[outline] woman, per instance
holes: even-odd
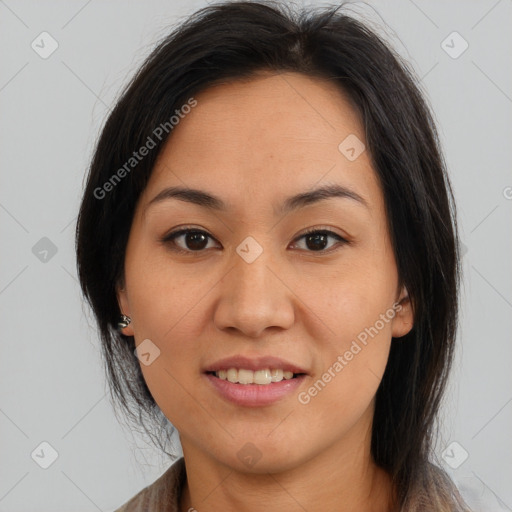
[[[158,479],[117,511],[303,510],[313,511],[468,511],[451,479],[432,463],[434,427],[454,349],[460,269],[455,204],[432,117],[408,67],[369,29],[337,8],[295,13],[287,5],[268,2],[228,2],[203,8],[167,37],[152,53],[122,95],[105,124],[92,161],[77,225],[78,270],[82,289],[97,318],[112,393],[135,422],[142,423],[149,432],[164,419],[155,437],[164,451],[173,426],[178,431],[184,455]]]

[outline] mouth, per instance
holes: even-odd
[[[219,379],[233,384],[250,385],[259,385],[266,386],[284,381],[298,378],[307,374],[300,372],[294,372],[280,368],[267,368],[254,371],[249,369],[232,367],[226,370],[208,371],[206,373]]]
[[[218,361],[203,369],[203,374],[216,395],[233,405],[245,407],[257,407],[268,406],[285,399],[291,398],[309,375],[305,369],[300,367],[295,364],[276,357],[262,357],[250,358],[242,356],[235,356]]]

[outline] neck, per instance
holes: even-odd
[[[180,502],[180,511],[185,512],[190,510],[216,512],[231,510],[242,512],[255,512],[263,510],[286,510],[292,512],[352,512],[357,509],[369,512],[390,512],[392,508],[392,484],[390,476],[373,462],[369,451],[370,439],[368,434],[366,443],[354,443],[355,439],[347,439],[286,471],[258,474],[237,471],[202,452],[182,438],[182,443],[187,473],[187,482],[183,490]]]

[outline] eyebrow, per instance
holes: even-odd
[[[327,199],[336,198],[343,198],[350,199],[364,206],[369,209],[368,202],[360,195],[354,191],[344,186],[337,184],[331,184],[313,190],[297,194],[286,199],[279,209],[276,210],[276,214],[286,214],[304,207]],[[146,206],[145,210],[151,206],[166,200],[175,199],[197,205],[213,211],[227,212],[229,209],[228,205],[220,198],[207,192],[201,190],[185,187],[176,187],[163,188]]]

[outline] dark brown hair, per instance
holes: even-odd
[[[222,2],[201,9],[172,31],[153,51],[125,89],[106,122],[95,149],[77,222],[76,247],[79,280],[83,291],[94,312],[102,342],[102,348],[112,395],[139,425],[149,420],[148,434],[159,421],[161,429],[155,438],[159,442],[169,426],[145,384],[134,350],[134,339],[117,333],[115,327],[120,313],[116,296],[116,284],[122,282],[125,251],[135,208],[168,135],[157,141],[155,148],[103,194],[98,192],[162,124],[196,94],[214,84],[249,78],[260,70],[289,71],[329,80],[346,93],[357,110],[365,129],[367,148],[383,191],[400,284],[406,286],[413,305],[415,326],[406,336],[393,341],[387,367],[377,393],[371,448],[375,462],[390,473],[395,483],[400,507],[420,508],[421,493],[437,492],[440,506],[450,508],[452,488],[448,479],[430,463],[435,425],[453,355],[457,323],[460,265],[455,204],[434,122],[413,72],[389,46],[363,23],[343,12],[343,5],[295,12],[289,3],[263,2]],[[434,506],[434,497],[426,499],[425,506]]]

